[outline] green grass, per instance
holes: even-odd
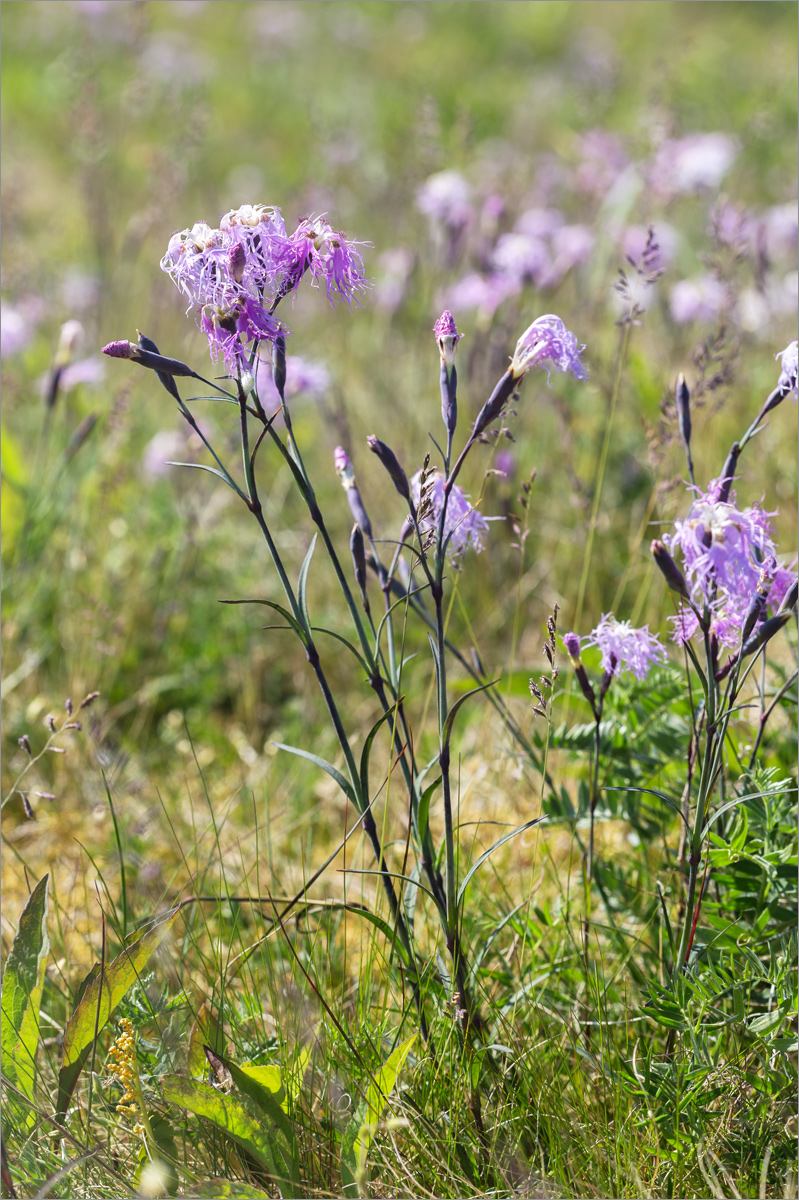
[[[232,1062],[278,1067],[301,1196],[783,1197],[796,1194],[796,1039],[795,621],[774,641],[729,729],[725,797],[753,790],[708,848],[713,883],[700,911],[691,971],[671,983],[683,888],[677,817],[643,787],[681,798],[692,717],[678,656],[645,685],[613,685],[605,706],[590,937],[582,931],[593,722],[558,643],[560,673],[548,722],[531,716],[528,680],[550,670],[542,652],[546,619],[559,604],[558,630],[588,631],[607,610],[666,634],[673,603],[648,554],[649,541],[686,510],[684,457],[669,402],[680,369],[692,384],[696,480],[710,480],[777,380],[773,357],[795,334],[792,312],[754,330],[734,308],[725,325],[673,323],[667,292],[679,279],[711,268],[737,298],[796,266],[733,253],[711,236],[706,193],[661,200],[645,186],[622,208],[589,194],[544,192],[548,164],[575,165],[583,132],[596,128],[623,135],[633,160],[646,162],[658,137],[721,130],[739,138],[725,193],[757,214],[796,198],[795,5],[739,3],[119,4],[88,16],[69,4],[3,5],[3,301],[42,297],[44,313],[27,348],[3,360],[3,797],[30,762],[17,740],[27,734],[36,760],[19,784],[37,818],[29,821],[18,793],[3,808],[2,948],[6,963],[30,891],[49,872],[49,910],[34,1089],[7,1071],[25,1053],[4,1042],[4,1151],[18,1196],[133,1196],[146,1147],[167,1165],[166,1190],[184,1196],[278,1195],[272,1170],[215,1123],[165,1099],[170,1076],[210,1078],[202,1042]],[[288,225],[312,210],[371,243],[367,273],[396,245],[413,251],[409,288],[396,310],[332,311],[306,288],[287,315],[291,353],[326,362],[334,382],[323,400],[297,399],[293,428],[343,562],[351,518],[332,466],[332,448],[345,443],[379,537],[396,537],[404,509],[363,442],[373,432],[393,447],[411,475],[440,433],[436,351],[431,334],[441,292],[474,265],[442,259],[413,200],[426,176],[445,167],[462,170],[479,193],[501,192],[511,215],[550,202],[597,234],[595,256],[543,295],[529,286],[488,320],[472,312],[458,318],[461,426],[476,414],[533,316],[555,310],[586,344],[590,382],[530,375],[510,424],[519,474],[511,481],[487,473],[496,451],[479,448],[460,482],[494,522],[485,551],[447,579],[447,634],[469,659],[473,646],[526,741],[526,749],[480,696],[463,705],[452,750],[459,878],[502,833],[544,814],[548,820],[501,846],[473,876],[462,908],[463,934],[486,1031],[482,1046],[463,1034],[435,905],[417,888],[413,928],[431,1040],[416,1039],[396,1080],[379,1072],[419,1024],[396,941],[369,918],[390,919],[372,855],[351,804],[328,775],[274,745],[297,744],[339,765],[342,759],[304,653],[289,633],[270,629],[268,610],[218,600],[282,597],[251,517],[215,479],[193,471],[146,475],[142,456],[155,433],[180,427],[172,402],[147,372],[108,359],[104,384],[77,386],[46,415],[38,393],[65,319],[79,314],[88,334],[82,354],[141,328],[166,352],[208,372],[205,344],[158,264],[171,231],[249,199],[282,205]],[[65,1030],[87,973],[178,902],[186,903],[98,1036],[85,1009],[90,1048],[63,1125],[54,1124]],[[781,553],[797,545],[795,411],[787,400],[741,457],[738,502],[773,509]],[[612,286],[624,261],[613,222],[676,229],[676,254],[640,327],[618,328]],[[264,448],[260,479],[266,517],[295,580],[313,534],[310,519],[278,454]],[[373,753],[374,816],[393,871],[409,875],[408,801],[384,731]],[[418,761],[437,754],[436,706],[426,627],[398,616]],[[356,660],[320,634],[320,653],[357,757],[379,708]],[[121,1016],[132,1022],[149,1131],[135,1134],[108,1057]],[[345,629],[346,613],[320,545],[307,594],[314,625]],[[222,405],[195,410],[228,462],[238,464],[235,423]],[[785,685],[751,780],[745,769],[761,703]],[[97,690],[101,696],[52,737],[44,719]],[[62,285],[75,269],[93,276],[94,294],[79,310]],[[366,1174],[348,1154],[365,1114],[372,1127]],[[351,831],[351,836],[289,916],[274,920]],[[474,684],[463,668],[450,665],[450,702]],[[253,1111],[272,1136],[282,1118],[265,1102]],[[444,822],[436,799],[430,819],[438,846]],[[584,655],[595,684],[600,659]]]

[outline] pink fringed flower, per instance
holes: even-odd
[[[585,645],[598,647],[602,655],[601,667],[613,677],[628,672],[640,680],[645,680],[652,665],[666,661],[665,649],[660,643],[657,634],[651,634],[647,626],[637,629],[632,627],[629,621],[617,621],[613,614],[603,614],[602,619],[586,641]]]
[[[770,515],[756,506],[738,510],[734,491],[726,502],[719,499],[719,481],[713,481],[706,493],[697,492],[687,517],[675,522],[675,533],[662,539],[672,552],[679,549],[683,560],[683,571],[693,604],[701,611],[707,608],[710,614],[710,627],[720,643],[734,646],[740,638],[742,626],[759,581],[762,565],[775,558],[776,549],[773,541]],[[674,639],[678,641],[688,640],[697,629],[698,619],[691,610],[685,609],[673,621],[675,625]],[[771,603],[779,602],[792,577],[790,572],[776,567]]]
[[[546,314],[536,319],[523,334],[519,340],[511,363],[511,370],[516,378],[522,377],[535,365],[541,365],[549,375],[552,367],[561,372],[570,372],[579,380],[588,379],[579,357],[585,348],[579,344],[574,334],[570,332],[560,318],[552,314]]]
[[[459,559],[466,549],[471,548],[478,554],[482,549],[488,530],[488,522],[470,503],[468,497],[458,486],[454,484],[449,497],[444,528],[444,539],[447,544],[447,552],[452,561]],[[419,523],[423,533],[436,532],[444,499],[444,475],[437,471],[435,476],[427,482],[425,494],[430,504],[430,510]],[[421,499],[421,472],[417,472],[410,481],[413,500],[418,510]]]

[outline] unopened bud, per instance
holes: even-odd
[[[768,619],[761,624],[742,646],[741,657],[746,657],[754,653],[771,640],[788,621],[791,617],[791,611],[782,610],[774,616]]]
[[[346,490],[354,484],[354,473],[351,461],[343,447],[339,446],[334,449],[334,465],[343,486]]]
[[[478,414],[474,424],[473,437],[477,437],[481,433],[496,419],[506,406],[519,382],[519,379],[510,368],[501,378],[496,385],[491,395]]]
[[[402,497],[410,502],[410,490],[407,476],[393,452],[388,446],[373,435],[369,435],[366,440],[371,451],[376,454],[392,480],[396,489]]]
[[[35,814],[26,794],[19,791],[19,794],[26,817],[31,820],[35,819]]]
[[[100,691],[92,691],[81,701],[79,708],[82,709],[90,706],[100,695]]]
[[[366,590],[366,560],[363,534],[357,522],[353,527],[350,539],[350,547],[356,581],[362,593]]]
[[[653,540],[650,547],[654,560],[664,577],[669,588],[677,593],[684,599],[688,601],[690,598],[685,578],[683,574],[661,540]]]
[[[51,713],[44,719],[48,729],[51,733],[55,733],[57,728],[55,720]]]
[[[746,643],[763,611],[775,577],[776,567],[776,559],[771,555],[761,570],[756,590],[748,609],[743,623],[741,639],[742,643]]]
[[[29,739],[27,733],[18,739],[19,746],[30,756],[32,756],[32,751]]]
[[[576,666],[580,659],[580,636],[573,632],[563,635],[563,643],[572,664]]]
[[[677,379],[675,396],[677,409],[679,431],[687,448],[690,446],[691,432],[690,393],[684,375],[680,373]]]
[[[720,480],[720,489],[718,495],[718,501],[727,504],[734,479],[738,460],[741,450],[741,448],[738,442],[734,442],[731,448],[721,473]]]
[[[272,359],[272,372],[274,385],[282,401],[284,401],[284,392],[286,380],[286,368],[285,337],[282,335],[278,335],[273,342]]]
[[[454,319],[450,310],[445,310],[435,324],[433,330],[439,349],[442,362],[448,366],[452,366],[458,342],[464,335],[458,333]]]

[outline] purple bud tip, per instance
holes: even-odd
[[[334,449],[334,465],[337,472],[345,470],[351,466],[351,462],[345,450],[340,445]]]
[[[101,349],[103,353],[111,357],[123,358],[128,359],[133,357],[133,346],[129,340],[117,340],[109,343]]]
[[[445,310],[435,324],[433,330],[435,338],[438,340],[444,337],[458,337],[456,325],[452,314],[449,310]]]
[[[580,651],[580,638],[575,632],[571,632],[564,635],[563,640],[564,645],[568,654],[571,659],[579,659]]]
[[[236,282],[241,282],[246,261],[246,252],[244,246],[241,242],[235,242],[230,247],[228,253],[228,262],[230,271],[232,276]]]

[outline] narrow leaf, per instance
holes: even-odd
[[[218,602],[225,604],[260,604],[268,607],[276,611],[284,618],[300,637],[305,645],[307,641],[306,635],[299,623],[286,608],[278,603],[264,599],[225,599]]]
[[[416,820],[417,820],[417,831],[420,842],[423,842],[427,834],[429,822],[429,814],[430,806],[433,795],[441,782],[443,778],[439,775],[423,792],[418,805]]]
[[[302,757],[316,764],[333,778],[348,797],[352,803],[356,803],[354,788],[341,772],[321,757],[301,748],[282,743],[274,742],[273,745],[297,756]]]
[[[442,736],[442,741],[445,746],[449,744],[451,736],[453,723],[458,711],[465,701],[471,697],[495,685],[499,681],[498,679],[479,686],[470,690],[461,696],[453,705],[448,713],[444,724]]]
[[[545,818],[539,817],[524,824],[504,835],[479,856],[466,875],[457,894],[457,903],[459,904],[471,879],[479,868],[490,856],[496,849],[514,837],[537,824]]]
[[[208,472],[222,480],[224,482],[241,497],[246,499],[243,492],[235,483],[229,474],[224,473],[219,469],[206,464],[171,461],[167,461],[165,465],[170,465],[198,469]]]
[[[307,629],[310,630],[311,624],[308,613],[306,596],[307,588],[307,579],[311,561],[315,548],[318,534],[314,534],[310,545],[302,564],[299,575],[298,584],[298,599],[301,612]]]
[[[369,782],[369,762],[372,746],[377,733],[385,721],[395,715],[396,709],[396,703],[374,723],[365,740],[361,756],[360,769],[361,792],[365,803],[368,803],[370,797]]]
[[[2,986],[2,1028],[0,1032],[2,1074],[32,1101],[35,1079],[35,1060],[39,1037],[39,1015],[46,963],[50,945],[47,931],[49,872],[37,884],[25,905],[6,965]]]

